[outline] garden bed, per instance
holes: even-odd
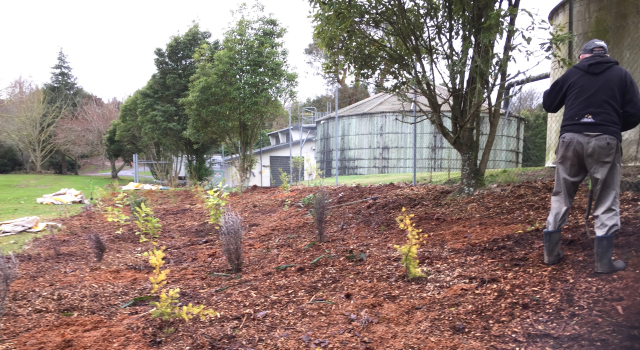
[[[146,192],[147,202],[163,225],[159,245],[167,247],[168,287],[181,289],[181,303],[205,304],[222,315],[204,322],[198,319],[165,321],[150,317],[148,300],[121,307],[135,297],[149,295],[151,269],[143,253],[149,246],[138,242],[133,224],[126,226],[122,235],[115,235],[117,227],[92,210],[62,221],[64,225],[56,240],[49,235],[36,240],[20,255],[20,276],[11,287],[10,301],[0,329],[3,349],[375,349],[640,349],[640,271],[639,195],[627,191],[621,195],[622,228],[616,242],[615,254],[629,264],[626,270],[613,275],[593,274],[593,242],[586,237],[582,220],[586,202],[586,187],[580,190],[563,238],[564,260],[554,267],[542,264],[542,234],[553,181],[490,187],[469,198],[447,198],[454,188],[445,186],[347,186],[327,187],[332,206],[377,196],[375,200],[334,208],[328,218],[328,242],[315,243],[315,229],[309,211],[297,203],[317,189],[297,186],[289,192],[268,188],[250,188],[241,195],[230,196],[229,207],[241,213],[246,229],[244,243],[245,265],[240,275],[228,274],[228,265],[221,252],[216,230],[206,223],[207,213],[201,200],[191,191]],[[429,236],[417,255],[427,276],[407,281],[394,244],[404,244],[407,235],[394,222],[404,206],[418,227]],[[108,249],[102,262],[96,263],[86,235],[99,234],[106,239]]]

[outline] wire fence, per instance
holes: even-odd
[[[640,82],[640,2],[634,1],[593,0],[573,0],[561,4],[550,14],[549,18],[556,29],[561,30],[568,30],[573,33],[573,41],[556,51],[557,56],[576,62],[583,46],[588,40],[597,39],[604,40],[608,46],[610,56],[618,61],[620,66],[628,70],[636,82]],[[623,151],[622,160],[622,171],[621,190],[640,191],[640,128],[636,128],[623,134],[622,147]],[[555,152],[558,142],[564,108],[557,113],[548,114],[545,165],[550,166],[555,165]],[[552,82],[569,69],[558,60],[552,63],[551,78]]]

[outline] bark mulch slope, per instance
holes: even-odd
[[[617,237],[615,255],[629,264],[626,270],[613,275],[596,275],[593,271],[593,241],[586,237],[582,220],[586,202],[586,187],[580,190],[562,241],[565,259],[551,267],[542,264],[542,235],[553,182],[527,182],[518,185],[488,188],[468,198],[449,198],[452,187],[423,185],[416,187],[389,185],[326,188],[333,206],[371,197],[379,198],[332,209],[328,219],[327,242],[315,242],[313,219],[300,203],[314,188],[293,188],[289,193],[276,189],[251,188],[230,198],[230,208],[241,213],[246,230],[244,245],[245,264],[241,275],[224,276],[229,268],[221,252],[216,230],[205,222],[207,215],[202,203],[190,190],[144,194],[163,226],[159,245],[167,246],[168,287],[181,289],[181,302],[203,304],[220,312],[222,317],[206,321],[163,321],[149,317],[149,300],[122,307],[133,298],[149,294],[151,268],[142,254],[150,246],[138,242],[133,224],[126,227],[122,235],[98,213],[90,210],[65,220],[56,241],[50,235],[39,238],[17,258],[21,261],[19,279],[12,285],[8,309],[1,321],[0,349],[431,349],[640,349],[640,206],[640,195],[630,192],[621,194],[622,228]],[[428,236],[418,255],[427,277],[406,281],[394,244],[404,244],[405,234],[394,221],[404,207],[415,216],[414,221]],[[109,247],[102,262],[95,261],[87,234],[101,234]]]

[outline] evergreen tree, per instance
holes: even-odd
[[[76,77],[72,75],[72,70],[66,56],[61,48],[58,54],[57,63],[52,68],[51,82],[44,85],[44,91],[47,100],[51,106],[56,106],[58,110],[54,112],[65,116],[65,118],[72,118],[82,101],[87,95],[83,89],[78,85]],[[66,153],[63,147],[58,147],[58,152],[61,159],[61,172],[63,175],[67,174],[67,170]],[[76,162],[80,160],[76,159]]]

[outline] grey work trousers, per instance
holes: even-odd
[[[622,149],[619,140],[615,137],[602,134],[596,135],[573,133],[566,133],[560,137],[556,153],[557,161],[556,165],[554,190],[551,199],[551,207],[547,222],[547,230],[561,229],[567,222],[570,209],[579,186],[588,174],[591,178],[593,191],[594,207],[592,214],[595,221],[595,231],[597,236],[612,234],[620,228],[619,203],[619,196],[621,169],[621,159]]]

